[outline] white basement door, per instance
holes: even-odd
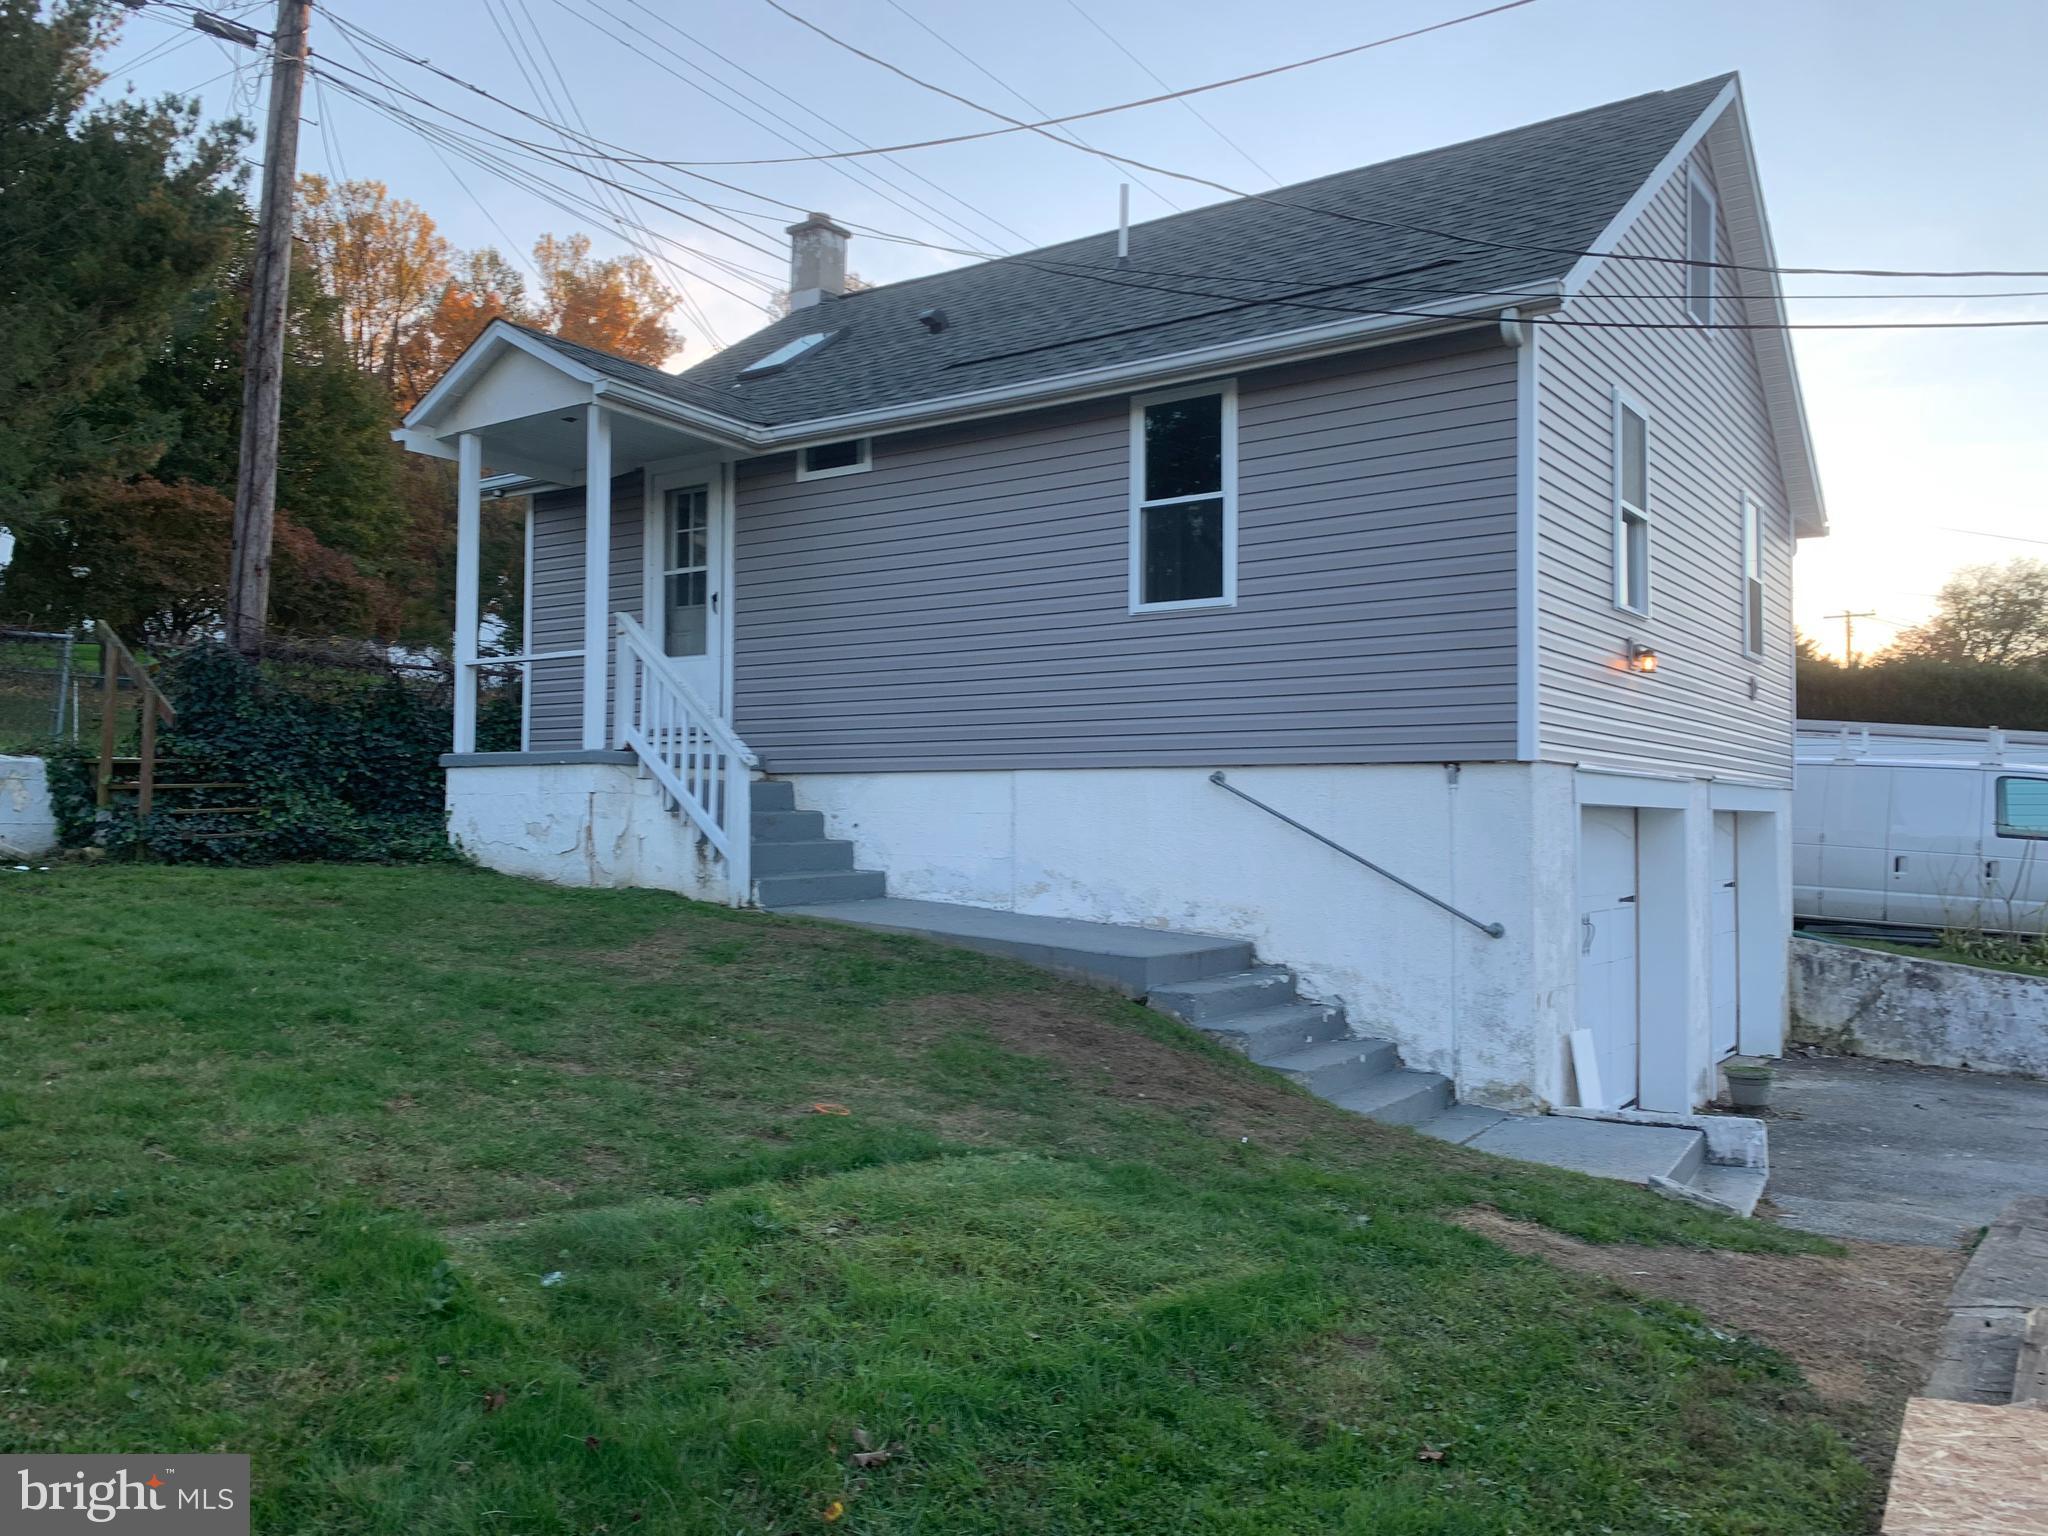
[[[1639,1042],[1637,826],[1633,808],[1582,806],[1578,875],[1580,914],[1579,1026],[1593,1035],[1605,1107],[1624,1107],[1637,1101]]]
[[[1737,1049],[1739,1012],[1739,950],[1737,920],[1738,865],[1737,861],[1736,814],[1719,810],[1713,814],[1711,1007],[1714,1051],[1717,1057],[1731,1054]]]

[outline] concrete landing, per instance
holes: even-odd
[[[1684,1129],[1591,1121],[1552,1116],[1508,1116],[1468,1138],[1463,1144],[1492,1154],[1642,1184],[1654,1175],[1689,1184],[1704,1162],[1704,1137],[1700,1132]]]
[[[1143,997],[1154,988],[1241,971],[1252,965],[1252,944],[1232,939],[1025,914],[922,900],[886,897],[782,908],[789,914],[892,932],[908,933],[1018,960],[1062,974],[1111,986],[1131,997]]]

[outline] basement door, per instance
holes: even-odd
[[[1580,910],[1579,1027],[1592,1032],[1605,1107],[1627,1107],[1638,1099],[1640,1032],[1638,956],[1638,883],[1636,810],[1621,807],[1587,806],[1581,808],[1578,877]]]
[[[678,676],[707,708],[724,715],[728,707],[723,697],[725,635],[728,631],[725,595],[729,522],[726,499],[715,473],[702,480],[657,482],[651,499],[656,524],[649,529],[650,575],[649,609],[656,623],[655,633]]]
[[[1736,813],[1726,811],[1713,812],[1713,853],[1711,866],[1712,944],[1711,1002],[1713,1048],[1716,1058],[1733,1054],[1737,1049],[1739,1022],[1740,955],[1737,922],[1738,869]]]

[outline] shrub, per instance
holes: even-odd
[[[236,864],[294,861],[406,862],[455,857],[446,841],[441,755],[450,736],[450,709],[445,688],[434,673],[410,676],[365,652],[347,658],[296,651],[257,666],[221,646],[186,651],[162,664],[157,681],[177,709],[177,722],[160,736],[160,753],[180,780],[237,784],[241,789],[182,792],[146,819],[124,806],[99,819],[94,804],[95,755],[76,747],[53,748],[48,761],[61,839],[72,847],[95,842],[112,857]],[[255,804],[257,815],[206,815],[206,806]],[[506,724],[501,703],[493,720],[501,732]],[[517,701],[509,719],[516,745]]]

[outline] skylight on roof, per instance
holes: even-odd
[[[838,331],[823,331],[804,334],[786,343],[742,369],[739,376],[743,378],[771,373],[787,367],[832,339]]]

